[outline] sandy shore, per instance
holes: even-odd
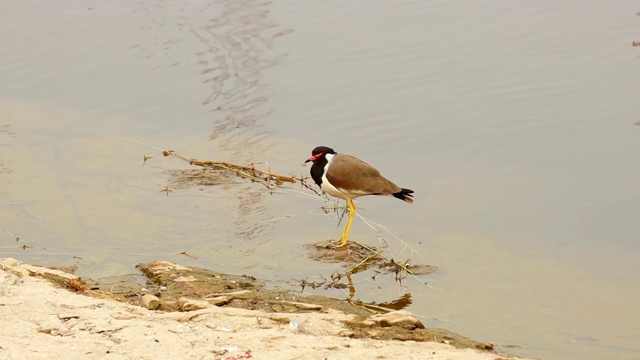
[[[57,359],[75,357],[90,359],[303,359],[480,359],[492,360],[509,358],[492,352],[473,349],[458,349],[448,344],[437,342],[394,341],[367,339],[354,339],[344,336],[349,315],[339,311],[294,314],[286,313],[268,313],[261,311],[213,306],[186,312],[173,312],[155,311],[110,299],[81,295],[54,285],[49,281],[34,275],[33,266],[22,264],[12,259],[1,259],[0,284],[0,359]]]

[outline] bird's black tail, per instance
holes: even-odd
[[[395,197],[399,199],[409,203],[413,203],[413,195],[414,191],[409,189],[402,188],[401,191],[391,194]]]

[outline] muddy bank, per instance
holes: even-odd
[[[108,354],[112,358],[217,358],[226,359],[255,358],[335,358],[348,359],[367,358],[373,350],[379,358],[396,358],[401,354],[404,358],[459,359],[498,359],[507,357],[491,352],[492,345],[480,343],[441,329],[427,329],[410,313],[403,311],[377,312],[365,307],[321,296],[304,296],[297,292],[266,290],[264,282],[249,275],[233,276],[163,261],[137,265],[147,279],[147,285],[119,283],[118,287],[110,285],[88,285],[75,275],[63,271],[25,264],[12,259],[2,259],[0,277],[0,352],[9,357],[48,358],[64,356],[71,344],[89,358],[101,358]],[[112,291],[104,291],[109,286]]]

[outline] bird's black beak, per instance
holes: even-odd
[[[308,159],[304,162],[307,163],[311,161],[313,160],[310,159]]]

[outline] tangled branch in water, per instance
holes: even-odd
[[[226,162],[196,160],[180,154],[172,150],[165,150],[162,152],[164,156],[174,156],[187,162],[191,165],[199,166],[203,168],[219,169],[232,172],[239,176],[261,184],[272,190],[287,183],[294,184],[298,183],[304,187],[317,193],[317,190],[307,183],[309,177],[299,177],[280,175],[272,172],[268,163],[259,163],[268,167],[267,171],[261,170],[255,167],[256,163],[248,165],[239,165]]]

